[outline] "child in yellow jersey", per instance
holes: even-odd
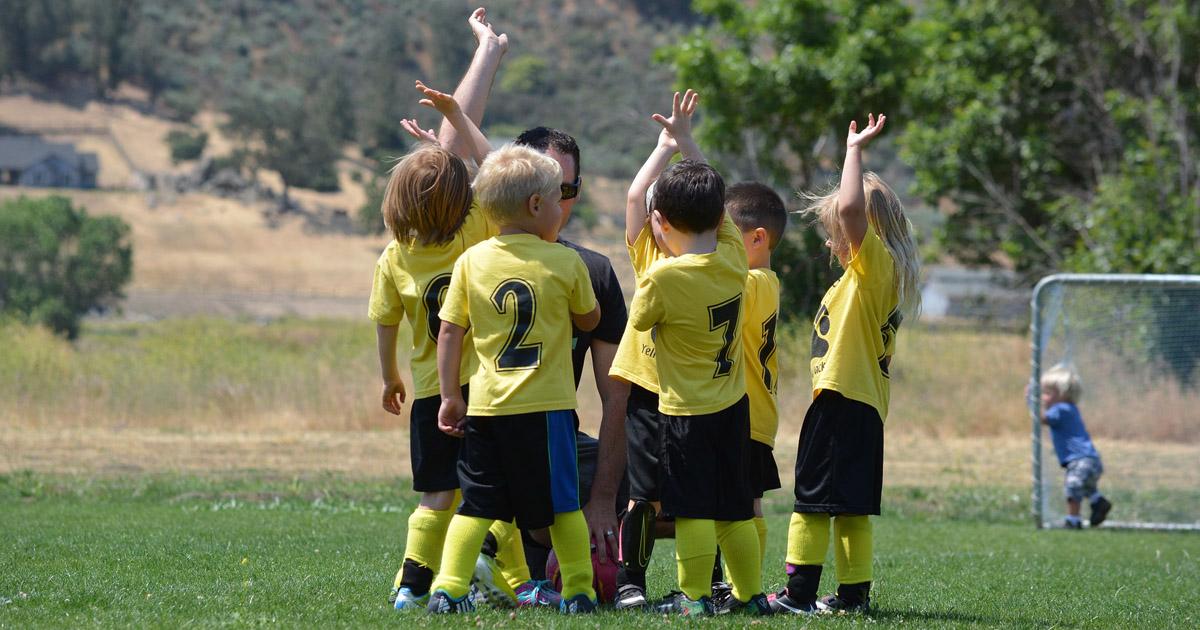
[[[495,234],[498,228],[472,206],[470,179],[464,162],[443,147],[425,143],[392,167],[381,210],[393,238],[377,262],[368,313],[377,325],[377,342],[383,382],[382,404],[387,412],[399,415],[407,396],[396,359],[400,322],[409,319],[413,399],[410,409],[410,449],[414,490],[421,493],[420,505],[409,516],[403,564],[397,572],[389,599],[397,609],[425,606],[433,577],[440,565],[445,533],[457,502],[458,479],[457,470],[461,440],[438,431],[437,414],[441,401],[436,363],[436,340],[441,325],[436,313],[449,285],[452,266],[465,249]],[[506,581],[499,591],[484,589],[492,600],[509,601],[509,591],[530,579],[516,530],[510,524],[497,524],[496,538],[512,542],[502,546]],[[427,97],[425,104],[434,106],[473,140],[473,149],[480,160],[487,152],[487,141],[450,96],[427,88],[418,82],[417,86]],[[472,364],[466,363],[455,381],[465,397]]]
[[[487,156],[474,183],[478,205],[500,226],[500,234],[466,250],[455,264],[439,316],[442,321],[437,348],[442,400],[438,415],[441,430],[465,437],[458,470],[464,499],[447,532],[442,567],[434,581],[428,609],[436,613],[467,612],[474,608],[468,593],[472,569],[485,536],[493,522],[515,519],[521,529],[549,528],[563,578],[561,610],[568,613],[591,612],[595,607],[588,529],[580,507],[573,410],[576,404],[571,357],[571,323],[587,332],[597,325],[600,315],[587,270],[578,253],[554,242],[561,224],[561,168],[556,160],[526,147],[508,145]],[[463,340],[470,337],[477,365],[471,377],[469,407],[457,384],[463,361]]]
[[[761,584],[758,538],[753,525],[753,502],[744,463],[749,437],[749,412],[740,340],[743,291],[748,271],[746,253],[737,228],[724,216],[724,180],[703,161],[687,159],[662,170],[676,149],[687,146],[689,154],[699,154],[690,133],[690,120],[696,97],[691,90],[681,98],[677,92],[671,118],[654,116],[663,127],[658,146],[630,185],[628,215],[641,209],[641,197],[654,180],[648,221],[659,249],[665,254],[640,277],[630,310],[630,324],[636,331],[653,331],[661,420],[660,490],[663,509],[676,517],[676,554],[680,593],[666,609],[690,615],[712,613],[711,571],[719,544],[731,577],[734,602],[731,607],[766,614],[770,612]]]
[[[776,612],[869,611],[869,594],[872,577],[872,530],[868,515],[880,514],[883,462],[883,424],[889,406],[889,371],[902,314],[914,314],[919,307],[919,259],[910,227],[897,195],[873,173],[862,174],[861,150],[883,128],[886,116],[871,117],[861,134],[855,122],[850,123],[840,188],[825,196],[812,196],[810,208],[826,232],[831,253],[845,271],[824,296],[814,322],[811,367],[814,397],[800,432],[795,475],[795,504],[788,535],[787,560],[788,585],[771,603]],[[829,541],[832,516],[838,591],[817,601],[816,594]]]
[[[770,267],[772,250],[782,241],[787,224],[787,211],[780,196],[768,186],[755,182],[744,182],[733,185],[726,191],[725,210],[741,233],[750,267],[743,295],[742,354],[746,371],[746,386],[750,407],[750,440],[746,466],[754,499],[754,520],[760,543],[760,566],[764,557],[767,531],[761,503],[764,492],[781,487],[777,466],[772,453],[778,426],[777,393],[779,373],[775,336],[780,304],[780,281]]]

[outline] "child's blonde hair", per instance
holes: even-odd
[[[535,194],[550,198],[560,188],[562,179],[561,167],[556,160],[533,149],[510,143],[489,154],[481,165],[474,184],[475,194],[480,208],[489,215],[494,222],[501,225],[510,224],[524,209],[530,197]]]
[[[463,224],[472,202],[470,179],[466,166],[460,158],[437,145],[423,144],[398,161],[391,169],[381,208],[385,224],[395,239],[402,243],[414,240],[423,245],[439,245],[449,242]]]
[[[866,213],[870,227],[880,238],[893,259],[895,282],[898,298],[897,309],[906,317],[915,316],[920,311],[921,297],[919,288],[920,260],[911,224],[905,215],[902,203],[894,191],[875,172],[867,171],[863,175]],[[808,205],[800,212],[812,215],[823,225],[834,245],[831,252],[831,260],[836,259],[836,252],[846,241],[837,216],[839,189],[835,188],[825,194],[801,193]]]
[[[1043,389],[1052,389],[1063,399],[1073,404],[1078,402],[1083,393],[1080,377],[1073,367],[1065,363],[1058,363],[1047,370],[1041,375],[1040,384]]]

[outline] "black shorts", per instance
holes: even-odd
[[[658,395],[635,384],[631,384],[626,413],[627,473],[629,481],[629,497],[634,500],[649,501],[660,501],[660,480],[661,476],[660,463],[662,444],[662,434],[661,419],[658,409]]]
[[[808,408],[800,433],[795,473],[795,512],[861,515],[880,515],[884,452],[883,424],[876,409],[869,404],[849,399],[832,390],[823,390]]]
[[[747,396],[743,396],[736,404],[715,413],[691,416],[676,416],[662,414],[663,437],[661,498],[664,511],[678,517],[734,521],[753,518],[753,494],[746,466],[749,437],[749,405]]]
[[[556,514],[580,510],[579,480],[573,415],[571,411],[553,411],[501,416],[468,416],[458,471],[462,489],[463,501],[457,512],[462,515],[508,521],[515,519],[521,529],[536,529],[551,526]]]
[[[765,444],[751,438],[748,445],[746,467],[750,482],[753,498],[761,499],[767,491],[781,488],[781,481],[779,477],[777,465],[773,456],[773,449]]]
[[[438,429],[437,418],[441,402],[440,394],[414,400],[410,408],[410,456],[412,469],[413,489],[417,492],[437,492],[459,489],[459,482],[457,469],[462,439],[447,434]],[[462,389],[464,400],[468,400],[468,386],[464,385]]]

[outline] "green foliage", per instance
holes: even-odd
[[[830,252],[819,233],[807,225],[789,227],[788,233],[772,253],[772,267],[781,279],[780,311],[785,321],[809,322],[815,314],[825,293],[842,271],[830,258]]]
[[[794,188],[812,186],[830,146],[842,142],[848,119],[887,109],[900,98],[913,47],[906,37],[910,11],[900,0],[878,2],[861,0],[766,0],[751,5],[731,0],[700,0],[693,7],[713,20],[658,54],[677,71],[676,85],[697,89],[702,95],[702,123],[697,130],[702,145],[724,153],[730,166],[756,179],[766,178]]]
[[[199,131],[192,133],[180,130],[171,130],[165,138],[170,150],[172,162],[177,164],[182,161],[198,159],[202,154],[207,144],[208,136],[207,132]]]
[[[75,338],[79,333],[80,318],[89,311],[109,305],[122,296],[121,289],[130,279],[132,268],[132,251],[129,226],[118,217],[90,217],[83,208],[73,208],[69,199],[56,196],[41,199],[21,198],[0,203],[0,312],[30,323],[42,324],[69,338]]]
[[[377,235],[382,234],[386,231],[386,227],[381,210],[383,200],[386,177],[382,177],[373,175],[364,187],[367,194],[367,198],[357,211],[355,220],[360,233]]]

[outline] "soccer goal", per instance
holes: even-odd
[[[1048,430],[1040,422],[1040,379],[1043,371],[1058,363],[1069,363],[1081,377],[1083,394],[1078,404],[1083,420],[1101,456],[1104,470],[1098,488],[1115,505],[1102,527],[1180,530],[1200,530],[1200,276],[1144,275],[1059,274],[1043,278],[1033,291],[1031,328],[1032,346],[1031,377],[1027,401],[1032,419],[1033,516],[1039,528],[1060,527],[1065,516],[1064,471],[1060,466]],[[1089,513],[1085,502],[1082,515],[1086,524]]]

